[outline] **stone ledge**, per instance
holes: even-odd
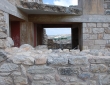
[[[42,14],[67,14],[78,15],[82,15],[82,9],[77,7],[72,6],[68,7],[54,5],[42,4],[40,4],[36,2],[29,2],[21,1],[21,6],[22,4],[21,8],[19,5],[18,9],[19,8],[23,11],[27,13],[29,13],[29,11],[34,12],[31,14],[37,14],[38,12],[36,11],[39,11],[41,15]]]

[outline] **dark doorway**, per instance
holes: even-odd
[[[83,46],[82,41],[82,23],[61,23],[57,24],[53,23],[55,24],[36,24],[36,30],[37,28],[36,32],[37,30],[37,36],[36,34],[37,38],[37,41],[36,39],[37,45],[42,45],[43,43],[42,44],[43,38],[43,29],[46,28],[71,28],[71,32],[72,44],[71,48],[74,49],[78,49],[82,50],[82,44]]]

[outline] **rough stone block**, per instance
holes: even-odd
[[[58,69],[60,74],[60,75],[64,75],[71,76],[74,74],[74,70],[70,67],[63,67]]]
[[[97,33],[95,34],[100,33],[104,33],[104,28],[93,28],[93,33]]]
[[[110,25],[107,23],[103,23],[103,27],[108,27]]]
[[[97,27],[102,27],[103,25],[103,23],[97,23]]]
[[[78,65],[87,65],[88,64],[88,60],[87,57],[81,56],[74,56],[70,58],[69,59],[69,64],[71,64],[75,66]]]
[[[39,56],[41,57],[36,57],[35,60],[35,64],[40,65],[46,64],[47,60],[46,56]]]
[[[103,40],[104,39],[110,39],[110,34],[104,34]]]
[[[47,60],[48,65],[67,65],[68,63],[68,58],[62,57],[64,58],[59,58],[61,57],[57,58],[48,58],[48,62]]]
[[[88,46],[96,44],[94,42],[94,40],[84,40],[83,43],[84,46]]]
[[[87,23],[87,26],[90,27],[96,27],[96,23]]]
[[[53,70],[55,69],[47,66],[30,66],[27,71],[28,73],[37,74],[45,74],[54,73],[55,70]]]
[[[18,65],[11,63],[3,63],[5,64],[1,65],[0,70],[2,72],[9,72],[13,71],[18,70]]]
[[[110,34],[110,28],[105,28],[105,32],[106,34]]]
[[[84,81],[87,81],[85,80],[90,79],[90,74],[88,73],[81,73],[83,74],[79,74],[78,77]]]
[[[88,26],[87,25],[86,23],[83,23],[83,28]]]
[[[96,73],[100,73],[98,72],[102,73],[107,72],[108,68],[106,65],[102,64],[91,64],[91,68],[90,66],[91,72]]]
[[[90,34],[89,37],[90,35],[89,39],[97,39],[97,34]]]
[[[3,39],[7,37],[7,36],[4,32],[0,32],[0,39]]]
[[[107,43],[106,40],[95,40],[95,44],[98,45],[105,45]]]
[[[102,33],[100,34],[98,34],[98,38],[96,39],[103,39],[104,34]]]
[[[88,27],[84,27],[83,29],[83,33],[92,33],[92,28]]]
[[[7,59],[7,57],[6,53],[2,50],[0,50],[0,62],[1,62]]]
[[[89,38],[89,34],[83,34],[83,38],[84,40],[88,40]]]

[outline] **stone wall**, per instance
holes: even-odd
[[[82,49],[101,49],[106,47],[106,45],[110,43],[110,23],[83,23],[83,46],[84,48]]]
[[[24,44],[26,45],[23,45],[19,48],[16,47],[4,49],[6,51],[0,50],[0,85],[110,85],[110,53],[109,49],[95,50],[84,50],[80,52],[79,50],[70,50],[70,51],[66,49],[62,50],[49,50],[44,47],[46,46],[38,46],[38,47],[34,49],[32,46],[28,45]]]
[[[0,49],[3,48],[10,47],[14,45],[14,44],[11,38],[7,36],[9,35],[7,35],[8,33],[7,34],[8,29],[8,25],[6,19],[7,21],[6,17],[7,19],[6,14],[6,13],[0,10]]]

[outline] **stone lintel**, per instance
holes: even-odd
[[[22,6],[17,7],[26,13],[29,14],[65,14],[70,15],[68,14],[77,15],[82,15],[82,9],[77,6],[78,7],[74,6],[67,7],[63,6],[52,5],[44,4],[40,4],[36,2],[29,2],[21,1],[21,4]]]

